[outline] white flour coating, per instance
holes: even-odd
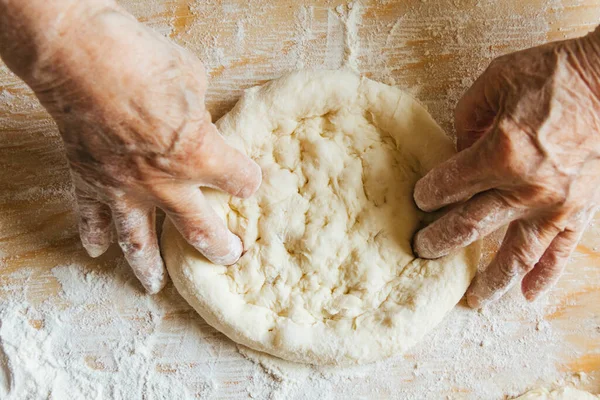
[[[412,195],[414,184],[432,168],[455,154],[453,145],[422,105],[401,90],[343,71],[299,71],[248,90],[233,109],[215,124],[228,142],[243,150],[260,165],[263,177],[261,188],[250,198],[242,199],[219,192],[205,190],[204,194],[232,232],[240,236],[244,244],[245,253],[236,264],[226,267],[212,264],[186,242],[168,222],[161,240],[162,255],[175,286],[207,322],[237,342],[292,361],[341,365],[372,362],[407,350],[439,322],[462,297],[475,273],[479,259],[479,242],[437,260],[417,259],[412,253],[411,238],[427,216],[416,208]]]
[[[22,286],[0,287],[1,298],[8,298],[0,304],[0,398],[4,400],[35,400],[48,398],[59,400],[82,399],[90,400],[171,399],[188,399],[210,395],[215,389],[215,381],[205,376],[207,368],[180,368],[168,374],[161,373],[159,359],[155,356],[156,348],[161,344],[156,341],[166,309],[158,302],[150,299],[129,285],[124,286],[123,277],[130,281],[132,277],[123,259],[109,274],[86,271],[75,265],[61,266],[53,269],[52,274],[62,286],[61,298],[34,305],[27,301],[27,293]],[[15,280],[26,282],[33,271],[24,270],[12,275]],[[119,314],[119,307],[132,307],[136,313],[130,316]],[[114,294],[120,292],[123,296],[120,304],[113,304]],[[191,348],[188,354],[201,355]],[[194,333],[193,327],[189,327],[190,333]]]
[[[252,363],[236,352],[234,344],[205,325],[169,285],[160,296],[147,297],[131,285],[136,280],[123,259],[117,258],[94,270],[75,264],[54,267],[48,281],[58,280],[61,288],[60,297],[51,297],[43,303],[31,300],[27,283],[36,273],[36,269],[23,269],[8,276],[13,285],[0,285],[0,336],[0,397],[4,400],[46,400],[51,392],[53,400],[105,400],[225,398],[236,399],[345,399],[376,394],[383,398],[408,399],[503,399],[504,395],[515,396],[537,383],[546,386],[584,383],[559,374],[550,355],[563,348],[562,340],[542,318],[546,307],[539,302],[530,307],[521,302],[518,293],[514,293],[504,303],[490,306],[489,312],[478,314],[464,307],[456,307],[441,325],[409,354],[372,365],[350,368],[316,368],[288,362],[246,349],[241,351]],[[453,388],[461,388],[467,395],[457,396]],[[517,380],[513,376],[514,368],[521,369]],[[230,387],[232,380],[240,382]]]
[[[363,367],[364,374],[337,373],[325,376],[314,371],[304,378],[288,371],[283,378],[274,378],[238,354],[231,342],[208,327],[172,289],[149,299],[131,287],[136,282],[122,258],[108,257],[101,268],[91,267],[80,248],[73,261],[49,272],[57,263],[47,252],[28,269],[28,258],[16,259],[10,245],[15,242],[23,253],[45,250],[49,243],[67,239],[75,243],[77,230],[73,199],[57,131],[30,91],[0,63],[0,145],[20,154],[41,154],[39,168],[17,185],[12,172],[30,167],[16,161],[9,180],[3,176],[0,200],[10,211],[0,217],[0,236],[10,239],[0,245],[0,319],[0,342],[13,344],[5,353],[19,354],[28,361],[3,367],[0,375],[14,377],[15,381],[30,380],[31,400],[46,399],[56,369],[72,382],[83,376],[80,387],[73,383],[73,392],[85,394],[78,398],[93,399],[99,384],[120,389],[123,399],[141,399],[136,385],[146,370],[157,384],[145,390],[146,398],[313,399],[387,398],[392,399],[503,399],[540,386],[555,387],[570,383],[572,378],[563,374],[554,354],[569,354],[573,360],[585,350],[571,347],[566,335],[598,337],[594,318],[571,320],[577,297],[564,298],[564,289],[554,291],[540,302],[527,306],[516,291],[481,315],[460,306],[406,356]],[[453,107],[461,94],[494,56],[544,42],[549,39],[583,34],[597,24],[598,8],[590,3],[582,13],[580,0],[529,2],[482,0],[476,2],[375,0],[360,2],[361,25],[349,28],[359,33],[360,48],[355,50],[359,71],[377,80],[401,86],[425,102],[436,119],[450,133]],[[204,60],[211,76],[208,106],[216,117],[229,110],[244,89],[298,68],[301,61],[308,68],[338,68],[344,64],[344,26],[336,9],[343,1],[326,2],[324,14],[317,9],[313,18],[314,40],[305,41],[303,61],[295,58],[298,53],[286,52],[283,44],[303,34],[298,25],[287,32],[279,19],[278,36],[255,28],[273,16],[276,2],[265,0],[238,2],[209,0],[203,1],[122,0],[122,4],[151,27],[177,40]],[[48,295],[47,285],[55,282],[56,271],[71,271],[60,280],[63,290],[59,297]],[[237,19],[243,20],[245,45],[236,44]],[[392,18],[373,10],[381,5],[397,11]],[[597,383],[577,380],[573,382],[597,393]],[[34,348],[45,348],[38,361],[26,357]],[[579,254],[581,268],[595,268],[583,254]],[[0,388],[0,399],[23,400],[18,392],[6,397]],[[39,219],[52,221],[51,227],[39,232]],[[68,358],[62,355],[66,336],[71,343]],[[570,12],[578,12],[576,23],[564,23]],[[565,309],[565,319],[544,317]],[[578,282],[570,268],[563,281]],[[285,8],[292,16],[302,14],[300,7]],[[575,292],[583,286],[578,283],[565,290]],[[187,392],[198,395],[193,397],[168,395]],[[130,364],[124,363],[132,353],[136,357]],[[8,273],[6,269],[19,268],[19,273]],[[597,252],[594,241],[589,239],[590,248]],[[80,299],[78,305],[71,304],[71,297]],[[221,4],[229,3],[227,14]],[[181,15],[175,11],[183,3]],[[600,233],[595,227],[591,235]]]
[[[528,392],[516,398],[515,400],[596,400],[600,399],[600,396],[596,396],[591,393],[567,387],[554,390],[548,390],[544,388],[536,389]]]

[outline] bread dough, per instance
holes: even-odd
[[[415,207],[412,195],[414,185],[428,170],[454,153],[453,145],[422,105],[401,90],[347,72],[324,71],[320,72],[297,72],[246,91],[233,110],[218,121],[217,126],[228,142],[244,151],[262,167],[263,183],[253,198],[243,200],[215,191],[203,189],[215,209],[225,220],[231,230],[242,238],[246,252],[236,264],[228,267],[213,265],[190,246],[168,221],[164,227],[162,250],[171,278],[181,294],[208,323],[238,343],[292,361],[319,364],[347,364],[371,362],[406,350],[421,338],[460,300],[474,275],[479,257],[479,243],[438,260],[416,259],[411,250],[411,238],[426,216]]]
[[[600,396],[596,396],[591,393],[568,387],[564,387],[556,390],[550,391],[544,388],[532,390],[514,399],[515,400],[599,400]]]

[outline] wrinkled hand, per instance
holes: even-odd
[[[477,308],[499,298],[516,282],[522,278],[521,289],[526,299],[532,301],[556,282],[594,212],[598,199],[600,183],[600,40],[598,31],[583,38],[549,44],[497,58],[459,101],[455,114],[459,153],[430,172],[416,184],[414,199],[421,210],[432,211],[450,205],[455,205],[438,220],[417,233],[414,243],[415,253],[424,258],[437,258],[487,235],[509,223],[502,245],[490,265],[477,275],[467,293],[467,300],[470,306]]]
[[[80,234],[83,245],[91,256],[96,257],[105,252],[111,241],[112,223],[116,228],[118,242],[134,272],[148,292],[155,293],[164,285],[166,276],[155,233],[155,206],[163,209],[187,241],[212,261],[219,264],[233,264],[243,252],[241,240],[229,231],[204,198],[198,186],[214,187],[240,197],[250,196],[259,187],[261,175],[259,166],[237,150],[227,145],[219,134],[204,106],[206,83],[203,65],[191,54],[148,29],[115,5],[108,2],[109,6],[71,8],[59,27],[61,39],[52,41],[48,48],[37,48],[38,58],[26,80],[57,123],[63,138],[75,186],[80,216]]]

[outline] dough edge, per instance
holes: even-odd
[[[226,267],[216,266],[206,262],[202,269],[192,264],[186,255],[190,247],[167,219],[162,235],[161,246],[169,273],[178,291],[206,322],[236,342],[256,350],[289,360],[303,363],[345,365],[372,362],[406,351],[442,320],[445,315],[459,302],[475,274],[480,254],[481,243],[477,242],[449,256],[429,262],[444,264],[437,275],[424,277],[418,284],[413,301],[414,310],[408,305],[401,314],[396,314],[394,328],[383,331],[362,327],[342,337],[324,323],[304,327],[282,316],[286,334],[276,337],[260,330],[267,309],[249,304],[238,304],[237,295],[230,292],[224,279],[218,277]],[[294,112],[301,117],[307,108],[329,108],[333,104],[358,95],[364,96],[370,107],[381,108],[394,104],[396,108],[387,112],[389,119],[381,122],[387,125],[406,123],[397,112],[402,102],[421,118],[429,119],[430,125],[423,128],[427,133],[424,138],[410,137],[405,139],[420,141],[418,145],[428,149],[420,160],[428,170],[439,162],[439,153],[446,159],[455,152],[451,143],[422,105],[401,90],[344,71],[299,71],[247,90],[232,110],[216,123],[218,128],[231,144],[243,150],[246,146],[238,129],[247,114],[266,115],[285,115],[285,94],[289,87],[303,86],[302,99],[292,99],[301,105]],[[403,274],[412,272],[419,267],[410,268],[406,267]],[[268,110],[263,109],[268,104]]]

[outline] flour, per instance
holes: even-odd
[[[360,38],[358,34],[358,29],[361,23],[361,8],[360,3],[355,3],[351,2],[346,5],[346,9],[341,5],[336,7],[336,11],[340,16],[343,22],[344,32],[344,55],[342,67],[346,67],[355,72],[359,73],[358,57],[360,46]]]
[[[0,285],[0,326],[0,398],[10,400],[69,399],[183,399],[223,397],[240,398],[308,399],[323,398],[339,399],[370,394],[374,387],[382,397],[404,399],[439,399],[444,392],[451,398],[496,399],[506,395],[517,395],[530,387],[585,383],[585,376],[565,376],[557,370],[551,355],[564,348],[563,340],[542,317],[548,310],[545,302],[525,304],[516,291],[481,314],[459,305],[440,326],[409,354],[372,365],[350,368],[319,368],[287,362],[243,348],[239,350],[250,362],[236,354],[235,347],[230,341],[201,324],[169,285],[162,296],[145,296],[133,284],[135,280],[124,260],[119,258],[93,271],[74,264],[52,268],[52,276],[61,284],[60,294],[40,304],[30,300],[28,290],[34,270],[23,269],[9,276],[12,285]],[[243,378],[237,391],[219,385],[220,375],[232,365]],[[451,395],[453,388],[460,388],[465,396]],[[190,315],[189,319],[173,319],[174,315]],[[397,381],[411,382],[398,389]],[[513,372],[516,367],[522,372],[516,378]]]
[[[16,153],[14,165],[3,165],[0,195],[0,201],[10,213],[0,216],[0,237],[5,241],[0,246],[0,361],[0,399],[17,400],[57,399],[188,399],[197,398],[316,399],[382,398],[411,399],[500,399],[536,387],[569,384],[598,389],[598,385],[563,373],[552,353],[576,355],[583,350],[570,347],[567,338],[556,331],[557,321],[543,318],[556,308],[573,304],[577,297],[559,298],[554,292],[534,305],[525,304],[516,291],[481,314],[459,305],[442,324],[408,355],[366,367],[359,373],[282,370],[275,377],[239,354],[235,345],[201,321],[169,285],[158,297],[143,296],[124,260],[114,255],[92,263],[80,248],[61,247],[61,252],[74,253],[72,262],[57,262],[45,252],[30,266],[6,246],[18,241],[20,252],[35,251],[58,238],[77,242],[76,218],[58,131],[29,90],[0,63],[0,144],[4,157]],[[208,107],[216,118],[231,108],[242,90],[296,69],[300,62],[307,68],[342,68],[349,43],[344,32],[356,30],[358,39],[352,52],[359,72],[376,80],[400,86],[422,100],[447,132],[452,132],[452,110],[461,95],[493,57],[554,39],[581,35],[598,23],[598,7],[591,3],[582,11],[580,0],[546,1],[428,1],[360,0],[354,26],[342,20],[348,11],[347,1],[325,1],[307,11],[314,2],[238,1],[201,1],[124,0],[120,3],[151,27],[178,41],[205,62],[210,78]],[[597,337],[597,321],[592,316],[569,327],[575,334]],[[37,170],[17,158],[31,153],[41,154]],[[36,222],[42,219],[61,222],[40,235]],[[571,11],[577,13],[576,23],[563,24]],[[238,19],[243,22],[243,36],[238,27]],[[286,48],[301,43],[296,52]],[[47,288],[59,287],[57,296]]]
[[[0,307],[0,398],[9,400],[36,399],[133,399],[183,399],[208,396],[214,389],[215,383],[210,379],[198,381],[196,368],[181,368],[168,374],[160,373],[153,352],[157,345],[155,340],[165,309],[129,285],[124,286],[110,275],[86,271],[75,265],[55,267],[52,272],[63,288],[60,297],[35,306],[27,301],[27,291],[20,285],[0,288],[2,298],[7,298]],[[120,292],[126,296],[126,300],[138,313],[129,320],[116,312],[113,296]],[[129,279],[128,267],[121,261],[113,271]],[[22,270],[11,277],[16,280],[27,280],[33,271]],[[86,354],[97,347],[101,348],[97,355]],[[88,341],[94,337],[100,338],[93,345]]]
[[[537,320],[542,318],[545,306],[537,302],[533,307],[523,304],[518,293],[513,292],[506,301],[493,305],[484,314],[478,314],[465,307],[457,307],[449,316],[441,328],[437,329],[430,337],[427,345],[418,347],[415,352],[405,357],[388,360],[372,365],[344,368],[313,367],[289,362],[239,346],[241,354],[257,363],[275,379],[280,382],[280,398],[314,398],[332,385],[350,385],[353,389],[357,389],[356,381],[371,380],[384,393],[394,387],[392,380],[386,378],[399,368],[405,369],[412,384],[400,390],[396,389],[395,398],[408,399],[439,399],[439,393],[448,392],[453,388],[459,388],[464,394],[449,395],[448,398],[496,399],[504,395],[517,396],[532,382],[533,375],[538,374],[543,377],[559,376],[550,355],[560,346],[560,338],[549,328],[545,333],[539,333]],[[581,384],[585,379],[579,376],[566,376],[555,381],[540,379],[538,383],[553,386]],[[435,349],[455,348],[445,365],[440,365]],[[517,315],[521,318],[525,316],[531,323],[506,323]],[[517,367],[524,372],[515,382],[511,371]],[[497,386],[482,383],[492,380]],[[485,368],[473,368],[475,363]],[[546,352],[547,356],[539,355]]]

